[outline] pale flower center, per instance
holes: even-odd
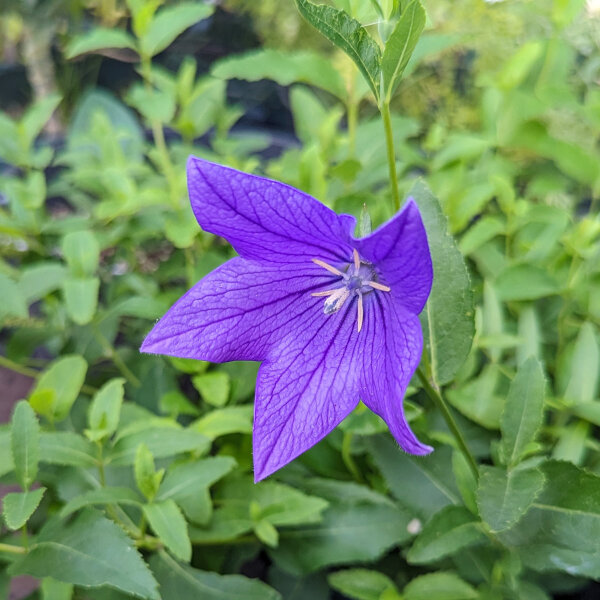
[[[354,296],[358,296],[357,309],[357,327],[359,332],[361,331],[364,317],[363,295],[376,290],[389,292],[390,288],[373,280],[376,276],[374,269],[368,263],[361,261],[358,252],[354,248],[353,253],[353,261],[345,272],[319,259],[312,259],[314,263],[324,268],[333,274],[342,278],[335,283],[342,285],[329,290],[311,293],[316,297],[327,297],[324,304],[324,314],[331,314],[339,311],[348,299]]]

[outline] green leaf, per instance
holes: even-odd
[[[11,574],[26,574],[41,578],[50,576],[57,580],[83,586],[99,586],[106,585],[139,597],[160,600],[156,582],[131,541],[119,526],[92,509],[87,509],[74,520],[68,523],[54,519],[45,525],[26,556],[11,566]]]
[[[338,571],[329,575],[327,579],[330,586],[345,596],[358,600],[380,600],[383,594],[389,590],[397,591],[395,584],[391,579],[382,573],[376,571],[365,569],[348,569]]]
[[[226,80],[235,79],[250,81],[258,81],[264,79],[271,79],[284,87],[296,83],[305,83],[326,90],[340,99],[345,100],[347,96],[346,88],[341,74],[328,59],[314,52],[304,51],[285,52],[280,50],[266,48],[249,52],[239,56],[228,57],[217,62],[211,72],[213,76]]]
[[[40,436],[40,460],[46,463],[67,466],[92,467],[96,466],[96,455],[94,446],[87,440],[81,436],[72,432],[42,432]]]
[[[431,518],[426,524],[407,554],[407,562],[414,564],[426,564],[437,561],[460,550],[487,541],[479,526],[479,522],[471,512],[461,506],[447,506]]]
[[[463,499],[465,506],[474,514],[478,514],[476,502],[476,497],[477,479],[464,455],[459,450],[454,450],[452,457],[452,467],[457,486]]]
[[[564,395],[569,402],[584,403],[591,402],[597,397],[598,384],[600,380],[600,349],[594,325],[589,322],[585,322],[580,329],[575,344],[571,360],[569,377]]]
[[[84,278],[74,278],[68,277],[63,283],[63,290],[67,312],[70,318],[78,325],[84,325],[90,322],[96,313],[100,281],[98,277]]]
[[[96,271],[99,262],[100,248],[97,240],[93,233],[89,231],[78,231],[66,234],[62,241],[62,251],[71,273],[75,277],[83,278],[92,276]]]
[[[278,546],[279,540],[279,535],[277,529],[266,519],[260,519],[254,523],[253,530],[258,539],[268,546],[273,548]]]
[[[501,458],[506,465],[513,466],[519,462],[529,444],[534,441],[538,431],[542,424],[543,416],[545,380],[541,364],[536,358],[530,357],[519,369],[510,387],[501,421],[502,437],[499,450]]]
[[[47,577],[42,580],[40,588],[41,592],[41,600],[71,600],[73,595],[73,585],[55,580],[49,577]]]
[[[162,9],[158,14],[154,16],[146,33],[140,38],[140,52],[146,56],[154,56],[166,48],[184,31],[196,23],[210,16],[214,9],[211,5],[197,2],[183,2],[177,5]]]
[[[477,599],[479,596],[475,589],[452,572],[438,572],[420,576],[414,579],[404,588],[402,596],[403,600],[468,600]]]
[[[10,430],[7,426],[0,426],[0,477],[14,470],[14,464],[12,454]]]
[[[92,441],[97,441],[107,436],[111,436],[116,431],[119,422],[124,393],[124,386],[125,380],[122,378],[117,378],[109,381],[94,395],[89,411],[88,418],[89,427],[91,431],[85,432]]]
[[[424,338],[430,354],[430,363],[434,380],[440,386],[450,382],[467,357],[471,348],[474,331],[474,314],[473,299],[470,280],[464,260],[454,240],[448,231],[447,220],[442,211],[438,201],[424,183],[418,181],[413,187],[409,195],[413,197],[418,204],[426,229],[433,263],[434,277],[432,290],[422,317],[424,324]]]
[[[282,568],[294,574],[309,573],[330,565],[376,560],[393,547],[406,541],[410,536],[407,527],[412,517],[405,511],[385,505],[335,505],[325,512],[321,523],[287,531],[285,537],[281,539],[278,548],[269,552]]]
[[[375,99],[379,102],[379,93],[381,66],[381,51],[377,44],[359,22],[349,16],[346,12],[324,5],[316,5],[308,0],[295,0],[298,9],[303,18],[319,31],[328,39],[350,57],[359,69],[373,92]]]
[[[51,262],[40,262],[22,269],[19,284],[20,291],[28,304],[43,298],[48,294],[60,288],[68,272],[63,265]]]
[[[149,121],[157,121],[161,123],[169,123],[173,118],[175,113],[176,107],[174,94],[166,91],[145,88],[143,85],[139,84],[131,87],[127,95],[127,102],[135,108]],[[184,228],[185,222],[182,226]]]
[[[14,531],[21,528],[28,520],[39,505],[44,494],[46,488],[38,488],[38,489],[21,493],[10,493],[4,496],[3,501],[3,515],[8,528]]]
[[[19,125],[20,136],[23,141],[23,145],[28,151],[54,112],[61,101],[61,97],[57,94],[51,94],[35,102],[26,112]]]
[[[217,407],[223,407],[227,402],[230,391],[230,382],[229,377],[226,373],[220,372],[210,372],[192,377],[192,383],[201,395],[203,400],[210,405]]]
[[[135,480],[138,488],[149,501],[152,501],[157,493],[164,474],[164,468],[157,472],[155,468],[154,458],[151,452],[145,444],[141,443],[137,448],[135,457],[134,468]]]
[[[544,269],[527,264],[521,264],[519,265],[511,265],[501,272],[495,282],[495,286],[499,299],[505,302],[513,301],[534,300],[559,293],[560,290],[556,282],[550,274]]]
[[[250,579],[240,575],[221,575],[217,573],[201,571],[178,563],[165,553],[161,552],[150,559],[150,565],[160,585],[162,600],[182,600],[186,599],[219,600],[281,600],[280,594],[259,580],[255,579]]]
[[[15,474],[19,483],[24,490],[28,490],[30,486],[36,479],[40,452],[40,443],[39,439],[40,433],[39,423],[33,410],[27,401],[21,400],[15,407],[12,418],[11,431],[11,445]]]
[[[399,82],[418,41],[426,22],[425,12],[419,0],[413,0],[404,10],[393,31],[386,42],[381,64],[386,101],[390,101],[394,90]]]
[[[60,421],[67,417],[73,404],[77,397],[83,384],[87,370],[87,363],[80,355],[66,355],[56,360],[49,366],[38,380],[31,394],[33,408],[37,409],[32,400],[36,393],[48,392],[54,395],[50,413],[42,413],[56,421]]]
[[[177,558],[187,562],[191,561],[192,549],[187,529],[187,524],[177,504],[172,500],[167,500],[150,504],[143,507],[144,513],[152,529],[163,543],[167,549],[171,551]]]
[[[118,487],[103,487],[105,488],[94,489],[76,496],[64,505],[60,512],[60,517],[65,517],[87,506],[100,505],[116,505],[141,506],[141,502],[137,493],[130,488]]]
[[[220,409],[210,411],[203,417],[192,423],[191,428],[213,440],[218,437],[232,433],[241,433],[250,434],[252,431],[252,422],[253,410],[252,406],[244,405],[240,406],[232,406]]]
[[[126,48],[136,51],[136,45],[135,39],[131,35],[125,31],[118,29],[98,27],[89,32],[75,37],[68,44],[65,51],[66,58],[70,59],[86,53],[92,53],[108,49],[119,48]]]
[[[481,517],[494,533],[508,529],[518,521],[530,508],[544,486],[545,480],[543,473],[537,469],[519,470],[506,470],[498,467],[482,466],[480,472],[479,486],[477,492],[477,503]]]
[[[170,427],[152,427],[141,431],[137,431],[118,440],[118,441],[107,456],[107,462],[119,466],[130,465],[134,463],[137,448],[140,443],[145,443],[156,459],[169,457],[188,452],[203,453],[210,447],[210,440],[205,436],[192,430]]]
[[[195,523],[204,524],[208,522],[212,514],[212,504],[209,492],[209,487],[228,473],[234,468],[235,462],[233,458],[224,456],[216,456],[193,462],[175,465],[169,468],[156,497],[157,502],[173,498],[181,508],[187,517]]]
[[[0,273],[0,287],[2,290],[3,300],[0,306],[0,319],[7,317],[27,318],[29,314],[25,298],[17,284],[4,274]]]

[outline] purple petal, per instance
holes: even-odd
[[[426,233],[417,204],[410,198],[403,210],[367,237],[355,241],[355,245],[361,256],[375,265],[382,278],[383,282],[391,287],[393,296],[406,308],[414,314],[420,313],[426,302],[431,289],[433,277],[433,270]]]
[[[429,446],[421,443],[415,436],[405,418],[403,408],[403,398],[407,387],[421,359],[423,341],[419,319],[407,311],[389,294],[383,293],[368,299],[371,301],[365,306],[365,325],[360,335],[364,334],[365,346],[361,354],[361,400],[372,410],[384,419],[397,442],[407,452],[418,455],[429,454],[433,449]]]
[[[350,303],[335,314],[323,315],[323,299],[316,298],[314,310],[306,315],[304,322],[296,322],[290,329],[289,334],[270,354],[259,370],[255,403],[253,443],[255,481],[263,479],[292,460],[318,442],[342,421],[358,404],[359,373],[357,367],[360,361],[361,337],[356,328],[356,303]]]
[[[275,262],[305,262],[313,258],[331,261],[346,261],[352,250],[348,218],[340,216],[307,194],[279,182],[241,172],[190,156],[187,169],[189,193],[193,210],[200,226],[205,230],[227,239],[243,258]]]
[[[318,316],[320,309],[309,293],[323,286],[323,282],[328,280],[326,271],[309,261],[306,265],[293,265],[287,268],[278,264],[258,263],[237,257],[227,262],[204,278],[175,303],[148,334],[141,348],[145,352],[217,362],[236,360],[265,360],[270,347],[278,342],[299,319],[303,320],[307,310]]]

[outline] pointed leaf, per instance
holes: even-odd
[[[23,400],[16,404],[12,419],[11,432],[11,443],[12,455],[16,477],[23,489],[27,491],[36,478],[40,453],[39,430],[39,423],[33,410],[27,401]]]
[[[466,582],[459,578],[456,574],[448,572],[438,572],[420,576],[414,579],[404,588],[402,596],[403,600],[476,600],[479,596],[476,590]]]
[[[95,394],[90,407],[88,418],[88,422],[90,429],[101,434],[101,437],[112,435],[116,430],[119,422],[120,414],[124,393],[124,386],[125,380],[122,378],[117,378],[109,381]]]
[[[9,493],[3,499],[3,515],[6,523],[9,529],[14,530],[20,529],[29,519],[40,503],[46,488],[39,488],[35,490],[21,493]]]
[[[119,29],[99,27],[72,39],[67,46],[65,53],[67,60],[86,53],[93,53],[101,50],[117,48],[127,48],[132,50],[136,50],[136,43],[134,38],[125,31]]]
[[[187,524],[179,508],[172,499],[150,504],[143,507],[144,513],[152,529],[163,543],[167,549],[171,551],[177,558],[187,562],[191,561],[192,549],[187,528]]]
[[[308,0],[295,0],[299,12],[308,22],[351,58],[357,66],[373,92],[375,98],[379,101],[379,94],[381,63],[381,49],[359,22],[352,18],[345,12],[326,5],[316,5]]]

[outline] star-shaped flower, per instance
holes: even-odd
[[[418,316],[431,290],[433,271],[425,230],[416,203],[409,199],[402,211],[366,238],[354,238],[355,217],[339,215],[310,196],[287,185],[191,157],[188,163],[188,185],[192,208],[202,229],[227,239],[239,254],[209,274],[178,300],[145,338],[141,351],[215,362],[242,360],[261,361],[256,389],[253,437],[255,480],[262,480],[328,435],[361,401],[385,420],[396,440],[405,451],[420,456],[433,450],[417,439],[406,422],[401,401],[421,357],[423,340]]]

